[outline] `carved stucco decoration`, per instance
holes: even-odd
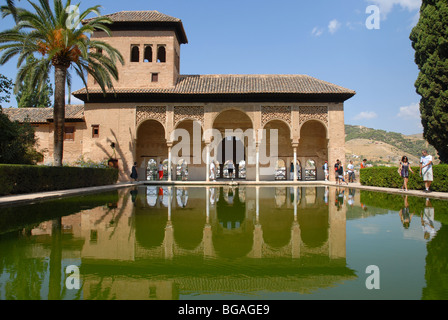
[[[299,116],[300,126],[304,123],[309,120],[319,120],[328,125],[328,108],[325,106],[301,106],[299,109]]]
[[[160,122],[165,128],[166,124],[166,107],[164,106],[145,106],[143,107],[137,107],[136,117],[136,121],[137,127],[143,122],[147,120],[156,120]]]
[[[204,109],[203,107],[191,106],[183,107],[175,106],[174,109],[174,128],[180,122],[186,119],[199,121],[203,126],[204,123]]]
[[[263,128],[269,121],[276,120],[281,120],[285,121],[291,128],[292,120],[291,111],[291,107],[289,106],[262,106],[261,124]]]

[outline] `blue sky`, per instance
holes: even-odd
[[[418,108],[420,97],[415,93],[414,83],[418,74],[409,35],[417,21],[421,0],[281,0],[277,1],[255,0],[229,0],[225,1],[209,0],[130,0],[126,2],[114,0],[81,1],[81,9],[97,4],[102,6],[102,15],[125,10],[155,10],[182,19],[189,43],[181,47],[181,74],[306,74],[356,91],[357,95],[345,103],[345,123],[407,134],[422,133]],[[366,22],[373,12],[365,13],[369,5],[377,5],[380,13],[380,29],[367,29]],[[0,67],[0,73],[15,79],[16,63],[11,61]],[[12,22],[9,17],[1,22],[0,30],[11,28]],[[82,82],[74,79],[72,90],[82,88]],[[17,4],[27,6],[23,0]],[[17,106],[13,98],[10,105]]]

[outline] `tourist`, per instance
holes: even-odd
[[[324,173],[325,181],[328,181],[329,177],[329,170],[328,163],[326,160],[323,166],[323,169]]]
[[[337,159],[335,165],[334,164],[335,176],[336,184],[339,184],[339,177],[338,173],[339,167],[340,162],[339,159]]]
[[[293,162],[291,162],[290,167],[290,180],[294,180],[294,166]]]
[[[365,159],[363,159],[361,163],[360,169],[361,167],[361,169],[366,168],[366,164],[367,160]]]
[[[184,160],[181,165],[181,175],[182,181],[186,181],[187,179],[187,162]]]
[[[348,182],[354,182],[355,178],[355,175],[353,162],[351,159],[349,163],[347,166],[348,178]]]
[[[137,162],[134,162],[134,163],[131,169],[131,173],[130,178],[134,180],[135,181],[137,181],[138,177],[137,166]]]
[[[134,166],[133,164],[131,171],[131,175],[130,176],[132,180],[133,178],[135,182],[136,181],[138,180],[137,165],[137,162],[134,162]]]
[[[160,163],[158,167],[159,179],[160,180],[164,179],[163,178],[163,165],[161,160]]]
[[[426,192],[430,192],[430,187],[433,180],[433,176],[432,163],[433,159],[431,155],[428,154],[427,150],[423,150],[422,152],[422,156],[420,162],[420,175],[422,176],[423,180],[425,183],[425,190]]]
[[[213,181],[215,181],[216,177],[216,169],[214,161],[213,160],[210,164],[210,179]]]
[[[230,178],[234,179],[233,178],[233,173],[234,169],[233,162],[229,162],[227,166],[229,177]]]
[[[409,171],[412,173],[414,173],[406,156],[403,156],[401,162],[400,161],[400,166],[398,170],[399,173],[403,179],[403,185],[401,188],[401,190],[408,191],[408,187],[407,187],[409,175]]]
[[[342,182],[346,182],[344,183],[348,185],[348,183],[344,178],[344,169],[342,163],[338,160],[339,161],[337,173],[338,174],[339,184],[342,184]]]

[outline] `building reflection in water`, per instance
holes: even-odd
[[[346,206],[338,203],[339,191],[329,192],[329,188],[299,187],[170,187],[143,186],[130,190],[120,190],[118,200],[63,217],[58,225],[51,221],[42,223],[28,232],[33,236],[56,235],[50,248],[45,244],[34,246],[32,256],[51,257],[50,265],[60,269],[72,261],[78,261],[82,272],[82,299],[178,299],[180,294],[232,293],[247,294],[255,292],[294,292],[305,293],[356,278],[354,271],[346,267]],[[52,298],[58,298],[63,282],[49,292],[54,292]],[[355,193],[354,202],[359,202]]]
[[[119,203],[81,213],[80,237],[86,239],[81,250],[84,299],[102,298],[108,292],[108,298],[129,299],[177,299],[180,292],[188,291],[229,293],[233,292],[246,293],[260,291],[284,291],[307,292],[355,278],[354,272],[346,267],[346,216],[344,208],[325,205],[326,196],[330,198],[330,203],[336,199],[323,188],[280,187],[272,188],[261,187],[239,188],[228,186],[204,188],[149,187],[138,187],[138,192],[120,197]]]

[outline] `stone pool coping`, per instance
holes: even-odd
[[[298,182],[288,181],[265,181],[261,182],[249,181],[213,181],[209,182],[199,181],[174,181],[170,182],[166,181],[140,181],[138,182],[122,182],[112,185],[92,187],[64,190],[26,194],[3,196],[0,197],[0,206],[8,206],[20,204],[28,204],[44,200],[55,199],[79,195],[97,193],[124,188],[133,187],[141,185],[172,186],[219,186],[223,185],[244,186],[277,186],[281,185],[290,186],[321,186],[338,187],[338,186],[335,182],[317,181],[302,181]],[[369,186],[364,186],[357,182],[346,185],[339,185],[339,187],[351,188],[395,194],[422,197],[426,198],[448,200],[448,193],[440,192],[434,192],[427,193],[421,190],[411,190],[404,192],[399,189],[393,188],[388,188]]]

